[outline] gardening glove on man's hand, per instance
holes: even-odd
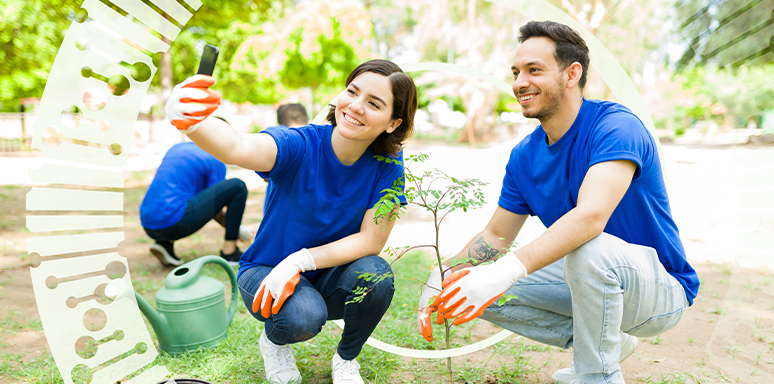
[[[221,102],[221,94],[208,88],[215,84],[215,80],[211,76],[203,75],[196,75],[187,79],[174,87],[170,96],[167,102],[165,110],[167,119],[181,132],[188,134],[194,131],[198,128],[200,122],[205,119],[217,109]]]
[[[419,330],[423,337],[429,341],[433,341],[431,321],[431,314],[436,311],[437,307],[431,305],[431,301],[442,290],[442,278],[440,269],[434,266],[422,291],[418,304],[418,322]],[[444,270],[444,275],[449,275],[449,266],[443,266]],[[443,322],[443,317],[438,314],[437,319],[441,325]]]
[[[296,286],[300,280],[300,273],[315,270],[316,268],[313,257],[306,248],[304,248],[288,256],[274,268],[263,280],[254,298],[252,305],[252,309],[255,314],[259,311],[263,317],[268,319],[271,313],[276,315],[287,298],[293,293]]]
[[[518,280],[528,275],[525,267],[513,253],[508,253],[493,263],[479,266],[455,272],[443,281],[443,291],[437,295],[433,305],[438,307],[439,316],[450,318],[456,317],[453,323],[458,325],[480,316],[487,307],[493,303]]]

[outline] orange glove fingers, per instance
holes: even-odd
[[[428,341],[433,341],[431,321],[431,316],[434,311],[432,307],[428,307],[423,310],[423,316],[426,315],[421,322],[421,333],[424,338]]]
[[[437,324],[441,325],[444,324],[445,320],[445,317],[443,313],[439,312],[437,312],[436,319]]]
[[[455,272],[444,280],[443,279],[442,285],[443,289],[451,285],[470,273],[472,269],[465,269],[460,271]]]
[[[259,312],[261,308],[260,307],[261,299],[264,293],[265,287],[261,287],[259,291],[257,292],[252,304],[252,311],[253,313],[257,313]]]
[[[300,276],[297,272],[284,286],[283,289],[278,296],[277,299],[272,307],[272,313],[276,315],[284,303],[294,292],[295,287],[300,281]]]
[[[481,306],[477,311],[473,312],[471,309],[472,307],[468,309],[454,320],[454,325],[459,325],[474,319],[481,316],[486,309],[498,299],[503,295],[499,294]]]
[[[182,86],[184,88],[207,88],[215,84],[215,80],[213,77],[206,75],[201,75],[198,79],[187,84]]]
[[[261,304],[262,301],[267,289],[265,286],[262,286],[259,291],[253,303],[253,312],[256,313],[260,310],[262,317],[268,319],[270,315],[270,312],[272,300],[271,292],[268,292],[265,302],[262,307]]]
[[[202,116],[207,116],[209,115],[218,108],[219,104],[200,104],[206,108],[204,110],[190,113],[185,113],[184,115],[195,117]]]
[[[459,308],[467,301],[467,297],[463,297],[455,303],[451,305],[449,305],[448,301],[441,304],[438,309],[439,313],[442,313],[445,318],[457,317],[455,316],[451,316],[453,312],[455,312]]]
[[[220,105],[222,99],[222,95],[219,92],[211,90],[207,88],[196,88],[208,94],[203,98],[198,98],[196,99],[188,97],[181,98],[180,101],[182,103],[201,103],[206,104],[211,103]]]
[[[200,122],[200,120],[188,119],[183,119],[179,120],[172,120],[170,123],[174,126],[179,130],[183,130],[184,131],[188,129],[191,126]]]
[[[454,296],[454,295],[460,291],[460,287],[456,287],[451,290],[445,289],[440,292],[435,298],[431,306],[436,306],[439,310],[443,307],[442,304],[443,303]]]

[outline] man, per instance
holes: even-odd
[[[422,334],[431,341],[430,314],[435,311],[458,324],[480,317],[526,337],[563,348],[573,347],[573,365],[553,374],[554,381],[564,384],[624,383],[618,363],[630,355],[638,343],[636,337],[651,337],[673,328],[697,295],[699,284],[697,275],[688,263],[671,213],[655,141],[638,118],[625,107],[616,103],[585,99],[582,94],[589,62],[588,48],[578,33],[561,23],[532,21],[520,28],[519,46],[512,66],[514,92],[526,117],[539,119],[541,125],[512,150],[497,208],[488,225],[465,246],[455,259],[466,258],[467,264],[450,268],[440,293],[441,272],[431,273],[419,304],[419,323]],[[507,252],[529,215],[537,216],[548,229],[538,239],[512,252]],[[491,305],[502,294],[518,297],[501,306]]]
[[[277,121],[280,126],[291,127],[299,127],[307,125],[309,121],[306,109],[303,105],[296,103],[291,104],[286,104],[279,107],[277,111]]]
[[[242,254],[236,244],[236,239],[250,240],[255,236],[249,227],[240,225],[245,208],[248,192],[244,182],[239,179],[225,179],[227,166],[189,141],[173,145],[165,155],[139,208],[141,223],[147,235],[156,241],[149,250],[165,266],[178,266],[183,262],[174,252],[173,242],[196,232],[212,219],[225,227],[225,236],[221,256],[232,264],[237,264]]]

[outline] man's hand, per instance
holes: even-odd
[[[217,109],[221,102],[221,95],[217,92],[210,90],[209,87],[215,84],[215,80],[211,76],[203,75],[196,75],[187,79],[174,87],[168,101],[165,109],[167,119],[180,131],[187,134],[192,132],[198,128],[200,122],[208,117],[211,113]]]
[[[527,276],[527,270],[518,258],[512,253],[508,253],[493,263],[479,266],[455,272],[443,281],[443,291],[438,295],[432,304],[438,308],[439,316],[443,315],[446,319],[456,317],[453,323],[458,325],[480,316],[487,307],[493,303],[518,280]]]
[[[316,268],[313,257],[306,248],[305,248],[288,256],[273,269],[263,280],[254,298],[252,305],[252,310],[255,314],[260,310],[261,315],[265,318],[269,318],[271,313],[276,315],[279,311],[282,305],[293,292],[300,279],[300,273],[317,269]]]
[[[423,337],[429,341],[433,341],[431,321],[432,312],[436,312],[437,307],[430,305],[430,301],[442,290],[442,276],[439,268],[434,266],[422,291],[418,304],[418,318],[417,316],[419,330]],[[439,314],[437,317],[438,324],[443,324],[443,316]],[[444,266],[444,275],[448,275],[450,267]]]

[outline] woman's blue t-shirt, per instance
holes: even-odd
[[[261,132],[271,135],[279,148],[273,169],[268,173],[257,172],[259,176],[271,179],[272,187],[266,199],[264,216],[253,243],[241,257],[239,273],[256,265],[275,266],[287,256],[301,249],[321,246],[359,232],[366,212],[383,196],[383,190],[392,188],[394,180],[403,177],[403,166],[374,159],[375,154],[369,147],[358,161],[349,166],[340,163],[334,153],[331,145],[332,125],[309,125],[298,128],[269,128]],[[303,274],[310,279],[316,279],[325,270],[315,270]],[[396,158],[403,162],[402,153]]]
[[[203,190],[224,180],[226,173],[226,165],[191,142],[184,142],[172,146],[165,155],[147,191],[139,209],[142,226],[149,229],[158,230],[167,228],[180,221],[184,215],[189,200]]]
[[[576,206],[579,190],[589,167],[602,162],[617,160],[633,161],[637,167],[630,186],[607,223],[604,232],[620,238],[630,243],[654,248],[664,268],[684,286],[690,304],[698,293],[699,281],[696,273],[687,261],[676,224],[673,220],[655,141],[640,120],[627,108],[617,103],[584,99],[579,113],[570,129],[554,144],[548,146],[545,132],[540,125],[513,149],[506,170],[499,205],[510,212],[537,216],[547,228]]]

